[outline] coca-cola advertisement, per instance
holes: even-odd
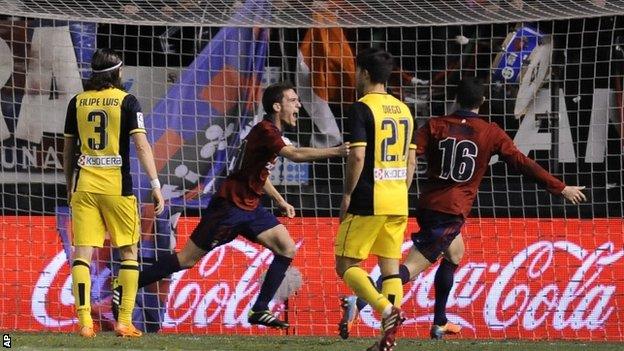
[[[448,318],[463,326],[461,338],[577,339],[623,341],[619,326],[624,316],[624,219],[552,219],[470,219],[462,232],[467,245],[466,254],[455,275],[455,283],[448,302]],[[245,317],[258,292],[263,273],[272,259],[272,252],[240,238],[209,253],[193,268],[173,275],[164,294],[165,313],[159,330],[166,333],[185,332],[204,334],[278,333],[265,329],[252,329]],[[65,251],[57,231],[54,217],[31,217],[28,229],[20,224],[26,219],[18,217],[3,217],[4,231],[14,233],[23,240],[6,240],[3,244],[3,258],[0,262],[3,280],[0,284],[0,329],[68,331],[74,329],[75,322],[70,272]],[[297,218],[283,220],[299,246],[294,266],[301,275],[301,286],[285,301],[274,301],[272,308],[292,324],[289,332],[298,335],[334,335],[340,315],[339,296],[348,293],[348,289],[336,276],[333,267],[333,240],[339,223],[333,218]],[[435,271],[435,266],[406,286],[403,306],[407,319],[401,332],[404,336],[426,338],[431,321],[434,301],[433,282]],[[359,336],[374,336],[379,330],[379,317],[366,307],[352,333]],[[179,220],[176,248],[183,246],[199,218],[186,217]],[[104,302],[95,309],[96,319],[105,322],[110,316],[110,307]],[[374,280],[380,273],[370,259],[366,267]],[[404,253],[408,252],[412,242],[405,240],[403,247]],[[407,232],[417,230],[417,224],[411,221]],[[26,252],[30,258],[26,264],[21,258]]]

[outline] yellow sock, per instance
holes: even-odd
[[[93,321],[91,315],[90,295],[91,289],[90,267],[87,261],[80,259],[75,259],[73,262],[71,271],[72,279],[72,290],[75,300],[75,304],[80,326],[93,327]]]
[[[387,306],[392,305],[385,296],[378,292],[366,271],[359,267],[354,266],[347,269],[344,274],[343,277],[344,282],[351,288],[356,295],[370,304],[373,309],[380,313],[382,313]]]
[[[135,260],[125,260],[121,262],[121,266],[119,272],[118,281],[120,288],[121,300],[119,310],[118,322],[127,325],[132,325],[132,313],[134,308],[136,296],[138,288],[138,281],[139,271],[138,262]]]
[[[382,293],[395,307],[400,308],[401,306],[403,295],[403,288],[401,279],[399,275],[393,275],[384,278],[382,282]]]

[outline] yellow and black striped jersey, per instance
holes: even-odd
[[[98,91],[86,91],[77,95],[69,102],[64,129],[65,136],[75,137],[78,142],[80,154],[77,162],[78,170],[75,183],[75,191],[81,191],[112,195],[132,195],[132,180],[130,174],[129,151],[130,135],[138,132],[146,133],[140,105],[138,101],[134,96],[116,88],[111,88]]]
[[[352,105],[349,121],[350,135],[349,139],[352,147],[365,146],[365,158],[363,170],[351,197],[349,213],[360,215],[408,215],[408,189],[406,184],[408,155],[409,148],[416,148],[413,138],[414,134],[414,121],[408,106],[388,93],[369,93]]]

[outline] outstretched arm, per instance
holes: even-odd
[[[344,157],[348,155],[349,151],[349,143],[347,142],[339,146],[328,148],[297,147],[290,145],[285,146],[279,151],[279,155],[285,157],[294,162],[302,162],[335,157]]]
[[[517,170],[529,178],[535,181],[541,186],[554,195],[561,195],[567,200],[574,204],[586,201],[587,199],[583,192],[584,186],[568,186],[548,172],[533,160],[529,158],[517,149],[510,137],[503,131],[499,129],[500,141],[499,153],[504,161],[513,168]]]

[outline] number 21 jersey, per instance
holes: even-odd
[[[408,215],[407,167],[408,151],[416,146],[412,143],[414,123],[410,110],[404,103],[389,94],[381,93],[369,93],[352,105],[349,120],[349,140],[352,147],[365,146],[365,158],[362,173],[352,194],[348,212],[357,215]]]
[[[75,191],[81,191],[112,195],[132,195],[132,180],[130,174],[129,151],[130,135],[138,132],[146,133],[139,102],[134,96],[116,88],[111,88],[98,91],[86,91],[77,95],[69,102],[65,124],[64,135],[79,139],[80,155],[77,161],[78,171],[75,183]]]

